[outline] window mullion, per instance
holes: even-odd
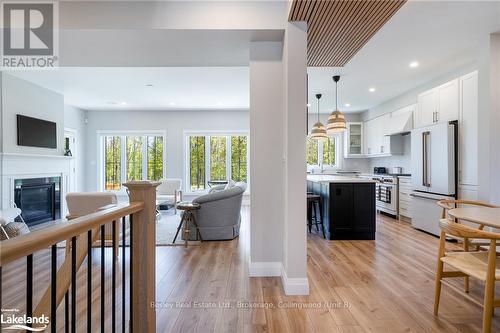
[[[124,183],[127,181],[127,167],[126,163],[127,159],[126,142],[126,136],[120,136],[121,156],[120,155],[121,163],[121,182]]]

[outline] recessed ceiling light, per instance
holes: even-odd
[[[152,84],[147,84],[144,86],[149,87],[154,87],[154,85]]]
[[[170,102],[169,104],[170,106],[174,106],[176,104],[174,102]]]
[[[374,87],[370,87],[369,90],[369,92],[375,92],[376,88]]]
[[[345,103],[344,105],[345,107],[349,107],[352,105],[348,103]]]
[[[409,66],[411,68],[415,68],[419,66],[419,63],[416,61],[414,61],[410,63]]]
[[[120,105],[124,105],[123,106],[128,104],[125,102],[120,102]]]

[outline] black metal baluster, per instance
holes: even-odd
[[[117,242],[116,235],[116,221],[115,219],[112,223],[112,247],[113,251],[112,262],[112,333],[115,333],[116,317],[115,310],[116,312],[116,295],[115,291],[116,287],[116,260],[115,256],[116,240]]]
[[[0,266],[0,310],[2,307],[2,291],[3,287],[2,274],[2,266]],[[2,332],[2,326],[0,323],[0,333]]]
[[[51,333],[55,333],[57,328],[56,319],[57,303],[56,299],[57,285],[57,244],[53,244],[51,250],[51,322]]]
[[[72,237],[71,244],[72,251],[71,252],[71,280],[72,278],[71,287],[71,294],[72,292],[71,299],[71,332],[74,333],[76,332],[76,324],[77,320],[76,315],[76,305],[77,301],[76,292],[76,254],[77,248],[76,241],[76,237]]]
[[[126,221],[125,217],[122,217],[122,333],[126,333],[125,332],[126,312],[125,314],[126,307],[125,305],[126,303],[126,287],[125,283],[126,275],[125,258],[126,252],[126,227],[125,223]]]
[[[133,215],[130,215],[129,227],[130,233],[129,261],[130,269],[129,268],[130,276],[129,280],[130,286],[129,285],[130,289],[129,295],[130,301],[130,312],[129,316],[130,320],[129,319],[130,325],[129,332],[132,333],[133,329]]]
[[[65,333],[69,333],[69,295],[68,291],[66,291],[65,296]]]
[[[26,316],[28,317],[32,317],[33,313],[33,254],[31,254],[27,256],[27,275],[26,304]],[[32,323],[28,323],[27,325],[28,327],[32,327]]]
[[[87,333],[91,333],[91,329],[92,307],[92,230],[87,231],[87,245],[88,249],[87,258]]]
[[[101,282],[100,286],[101,290],[101,303],[100,301],[101,314],[100,319],[101,317],[101,332],[104,333],[105,331],[105,238],[105,227],[103,224],[101,227]]]

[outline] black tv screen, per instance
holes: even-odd
[[[57,148],[57,134],[56,123],[44,120],[21,115],[17,115],[17,139],[19,146],[25,146],[47,148]]]

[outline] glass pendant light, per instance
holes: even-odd
[[[317,112],[317,121],[313,126],[310,137],[313,139],[318,140],[324,140],[328,139],[327,132],[325,127],[320,121],[320,98],[323,96],[320,94],[316,94],[316,97],[318,101]]]
[[[329,134],[339,133],[347,130],[345,117],[343,113],[339,111],[338,106],[338,98],[337,94],[338,90],[338,81],[340,80],[340,76],[333,76],[333,81],[334,79],[336,89],[335,90],[335,110],[330,114],[326,128]]]

